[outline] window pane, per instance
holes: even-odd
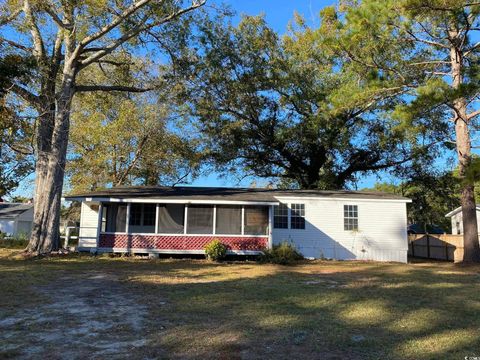
[[[157,204],[144,204],[143,207],[143,225],[146,226],[155,226],[156,205]]]
[[[150,204],[132,203],[130,210],[129,233],[155,233],[155,224],[156,204]]]
[[[216,209],[216,234],[241,234],[241,206],[218,205]]]
[[[274,206],[274,228],[285,229],[289,228],[288,227],[288,206],[286,204],[282,204]]]
[[[244,235],[268,235],[268,207],[260,206],[245,206],[245,214]]]
[[[305,218],[303,217],[293,217],[292,215],[291,224],[291,228],[294,229],[305,229]]]
[[[346,230],[353,231],[358,230],[358,206],[356,205],[344,205],[344,230]]]
[[[131,204],[130,213],[130,218],[129,225],[140,226],[141,224],[141,220],[142,204]]]
[[[213,206],[207,205],[191,205],[188,207],[187,224],[187,232],[190,234],[213,234]]]
[[[159,233],[170,234],[184,234],[184,226],[185,204],[161,204],[159,207],[158,221],[159,229]]]
[[[291,207],[291,228],[294,229],[305,229],[305,205],[303,204],[292,204]]]
[[[275,205],[274,208],[274,215],[277,216],[288,216],[288,208],[287,204],[282,204],[278,205]]]
[[[122,205],[116,204],[108,203],[104,205],[102,219],[105,218],[105,232],[126,232],[126,221],[127,205]]]

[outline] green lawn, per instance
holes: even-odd
[[[304,358],[321,359],[380,358],[437,359],[441,358],[462,359],[466,356],[480,356],[480,266],[461,267],[448,263],[395,264],[315,261],[291,267],[241,262],[217,264],[198,260],[143,260],[139,259],[80,256],[34,260],[20,260],[13,250],[0,250],[0,287],[2,296],[0,306],[0,357],[65,358],[103,357],[158,358],[281,359]]]

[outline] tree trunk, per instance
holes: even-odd
[[[454,100],[453,104],[456,136],[456,146],[459,165],[459,175],[462,181],[461,205],[462,211],[464,235],[464,262],[480,262],[480,250],[477,225],[477,221],[476,206],[474,192],[474,185],[473,181],[465,176],[468,168],[471,162],[471,140],[468,126],[467,107],[467,101],[463,96]],[[463,54],[456,46],[452,46],[450,53],[451,67],[453,81],[452,84],[456,90],[462,85],[463,79]],[[456,38],[455,34],[451,34],[452,38]]]
[[[27,251],[37,254],[47,253],[58,249],[60,244],[59,228],[61,204],[61,197],[63,185],[70,121],[71,102],[74,91],[73,71],[64,72],[64,79],[62,83],[60,95],[56,102],[55,116],[40,120],[45,121],[38,129],[36,135],[42,137],[36,144],[42,148],[38,150],[38,158],[36,166],[36,190],[34,200],[34,225]]]

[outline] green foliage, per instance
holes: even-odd
[[[28,244],[28,240],[27,236],[20,235],[17,237],[13,238],[9,237],[7,238],[4,234],[0,232],[0,248],[17,249],[24,249],[26,248]]]
[[[303,259],[303,257],[297,250],[294,245],[288,242],[282,242],[281,244],[275,245],[270,249],[265,249],[259,259],[260,262],[265,262],[284,265],[291,265]]]
[[[205,246],[205,252],[206,256],[209,260],[218,261],[219,261],[225,258],[226,256],[227,251],[227,247],[217,239],[214,239]]]
[[[198,150],[198,141],[190,137],[187,132],[182,132],[182,125],[175,121],[168,94],[157,93],[146,95],[134,95],[123,93],[79,93],[74,101],[70,139],[70,160],[67,166],[67,173],[71,192],[89,191],[111,186],[173,184],[180,180],[187,181],[195,177],[198,171],[202,156]],[[140,59],[129,59],[129,68],[122,71],[117,68],[115,75],[108,79],[101,71],[93,71],[82,81],[96,83],[134,82],[133,76],[145,65]]]
[[[381,191],[407,197],[412,199],[412,203],[407,204],[408,223],[420,223],[428,225],[435,225],[439,226],[447,232],[451,229],[451,223],[450,219],[445,217],[446,214],[460,205],[460,199],[459,195],[461,183],[457,177],[451,172],[447,172],[436,174],[434,172],[419,171],[409,174],[409,179],[404,181],[397,185],[386,183],[378,183],[370,190]]]
[[[33,172],[33,151],[31,147],[32,124],[27,118],[18,116],[17,113],[21,111],[22,107],[13,99],[7,98],[7,92],[14,82],[27,78],[33,74],[35,68],[35,64],[32,58],[9,53],[0,55],[0,133],[1,137],[0,142],[0,197],[5,195],[16,189],[21,181]],[[2,44],[0,44],[0,51],[2,51]]]
[[[437,148],[439,133],[444,135],[442,126],[427,128],[416,123],[405,126],[399,120],[389,116],[395,107],[404,101],[395,96],[402,91],[388,73],[373,69],[360,73],[355,65],[334,46],[338,40],[330,35],[341,28],[333,7],[322,12],[325,19],[320,29],[309,29],[299,16],[288,34],[281,39],[268,25],[262,17],[244,17],[238,26],[225,25],[225,21],[208,20],[199,25],[198,37],[192,41],[191,50],[181,69],[186,82],[179,94],[179,103],[188,105],[188,115],[199,119],[199,126],[206,141],[210,157],[219,170],[246,173],[270,179],[278,183],[293,183],[296,187],[333,189],[351,186],[362,176],[377,170],[397,170],[409,164],[413,159],[432,155]]]

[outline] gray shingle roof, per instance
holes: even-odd
[[[387,193],[364,191],[350,191],[346,190],[334,191],[308,190],[286,190],[259,188],[237,188],[215,187],[179,187],[145,186],[139,186],[135,187],[119,187],[92,192],[70,195],[65,197],[66,200],[73,200],[86,197],[97,198],[145,198],[197,200],[218,200],[272,202],[278,202],[277,197],[313,197],[336,198],[400,200],[410,200],[407,198]]]
[[[13,219],[22,214],[33,207],[33,204],[13,203],[0,203],[0,219]]]

